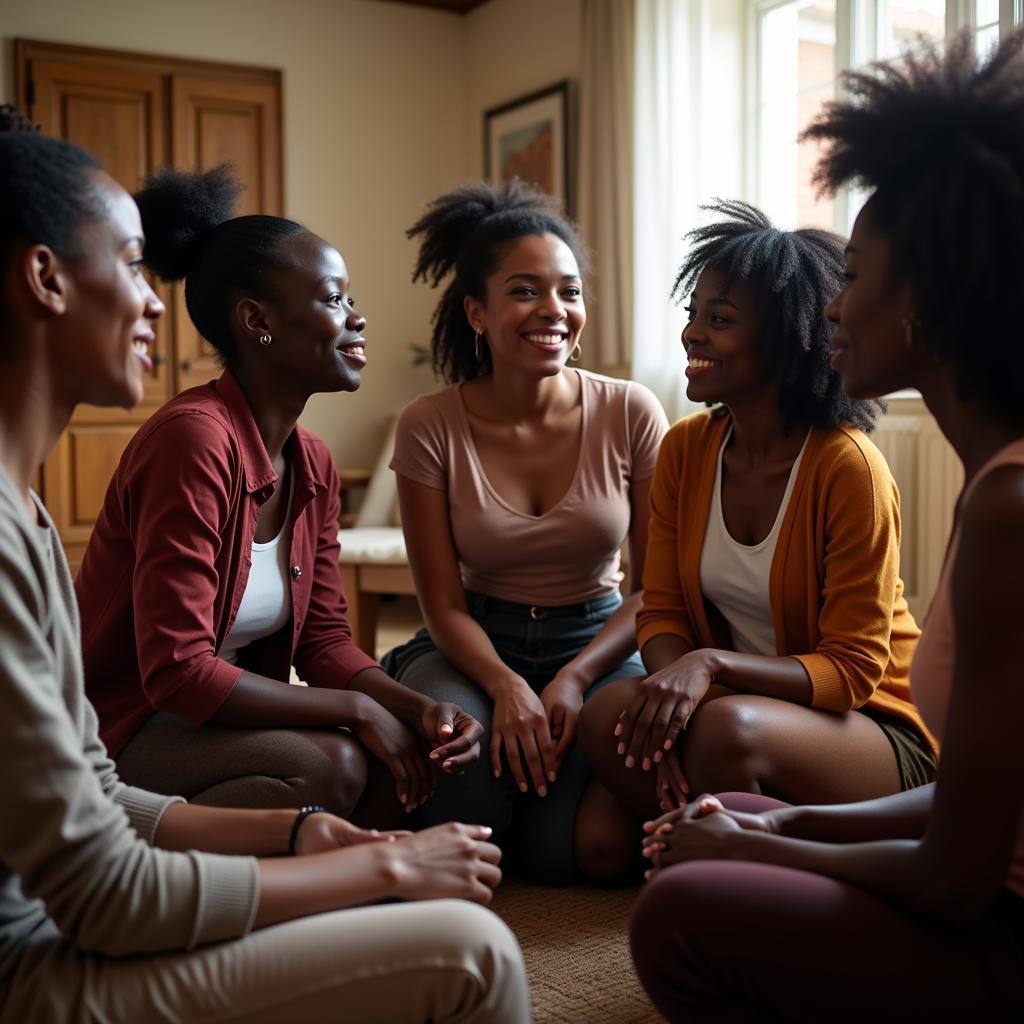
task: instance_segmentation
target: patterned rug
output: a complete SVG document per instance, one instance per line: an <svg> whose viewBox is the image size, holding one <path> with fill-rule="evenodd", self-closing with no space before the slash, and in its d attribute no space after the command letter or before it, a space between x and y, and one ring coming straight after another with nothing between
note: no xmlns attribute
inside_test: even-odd
<svg viewBox="0 0 1024 1024"><path fill-rule="evenodd" d="M628 914L639 889L546 888L515 880L506 880L497 888L492 907L516 933L522 948L530 984L535 1024L654 1024L661 1019L647 999L632 968L627 935Z"/></svg>

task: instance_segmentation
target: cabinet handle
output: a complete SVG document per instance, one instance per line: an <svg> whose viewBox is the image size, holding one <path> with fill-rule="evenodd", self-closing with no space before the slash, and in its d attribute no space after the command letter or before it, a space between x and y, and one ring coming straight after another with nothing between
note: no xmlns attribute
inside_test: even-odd
<svg viewBox="0 0 1024 1024"><path fill-rule="evenodd" d="M191 363L189 359L183 359L181 365L181 370L186 373L190 371L191 367Z"/></svg>
<svg viewBox="0 0 1024 1024"><path fill-rule="evenodd" d="M153 354L152 361L154 367L162 366L166 361L166 356L162 353L157 352Z"/></svg>

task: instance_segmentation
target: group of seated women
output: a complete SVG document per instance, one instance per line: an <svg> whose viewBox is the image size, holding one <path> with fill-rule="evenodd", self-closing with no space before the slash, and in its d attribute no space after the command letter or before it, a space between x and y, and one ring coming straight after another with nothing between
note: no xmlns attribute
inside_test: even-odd
<svg viewBox="0 0 1024 1024"><path fill-rule="evenodd" d="M340 252L301 224L273 216L235 216L231 171L159 171L131 198L80 148L37 134L9 110L0 143L0 361L0 685L3 694L0 850L0 1020L278 1021L299 1011L309 1020L523 1022L531 1015L521 955L510 931L485 908L504 866L545 884L645 882L630 930L637 974L668 1020L855 1019L939 1008L1007 1020L1024 1011L1024 747L1024 688L1015 639L1024 605L1024 347L1015 294L1024 263L1024 36L1013 36L979 64L968 37L856 76L808 132L823 145L820 184L871 189L848 241L822 229L779 230L748 203L717 201L674 279L689 316L682 334L688 398L709 408L672 426L647 388L573 367L584 345L586 252L553 202L521 185L467 185L437 198L407 234L421 244L413 278L444 287L433 319L432 362L448 386L409 404L399 419L394 458L405 538L426 626L378 663L353 644L337 569L338 481L331 452L297 421L312 394L356 390L373 350ZM73 589L53 525L30 483L78 404L138 404L161 303L141 272L183 282L188 315L225 367L219 379L174 397L133 436L115 473ZM868 438L887 392L916 387L964 464L966 478L941 580L922 635L902 595L899 497L884 459Z"/></svg>

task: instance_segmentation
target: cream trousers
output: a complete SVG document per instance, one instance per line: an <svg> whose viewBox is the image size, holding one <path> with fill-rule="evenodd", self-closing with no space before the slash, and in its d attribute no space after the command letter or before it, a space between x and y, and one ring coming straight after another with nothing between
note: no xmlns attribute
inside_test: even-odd
<svg viewBox="0 0 1024 1024"><path fill-rule="evenodd" d="M368 907L323 914L254 932L245 938L188 952L116 959L82 952L66 941L52 942L24 950L6 993L0 994L0 1019L6 1024L85 1022L107 1024L242 1022L246 1024L315 1024L333 1022L356 1024L528 1024L530 1017L526 979L520 950L513 934L496 915L476 905L455 899Z"/></svg>

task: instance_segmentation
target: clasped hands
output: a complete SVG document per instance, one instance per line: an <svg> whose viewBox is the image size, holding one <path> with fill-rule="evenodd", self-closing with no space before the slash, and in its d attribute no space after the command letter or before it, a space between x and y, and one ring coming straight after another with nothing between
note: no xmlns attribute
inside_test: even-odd
<svg viewBox="0 0 1024 1024"><path fill-rule="evenodd" d="M491 828L452 822L418 832L366 830L328 812L310 814L300 825L294 849L298 857L322 854L364 844L381 844L386 848L379 851L381 868L393 882L392 895L404 899L462 898L480 903L490 903L492 891L501 880L501 850L490 842Z"/></svg>
<svg viewBox="0 0 1024 1024"><path fill-rule="evenodd" d="M436 769L450 775L459 775L479 757L483 729L479 722L456 705L448 702L432 702L425 706L418 720L408 726L376 702L368 709L362 721L352 727L352 731L371 753L386 765L394 777L398 799L407 812L421 805L436 789Z"/></svg>
<svg viewBox="0 0 1024 1024"><path fill-rule="evenodd" d="M645 878L649 880L661 870L671 865L694 860L728 859L737 854L743 835L751 833L774 834L777 830L775 813L771 811L754 814L726 809L717 798L709 794L704 794L684 807L678 807L652 821L645 822L643 828L646 834L642 841L642 854L651 861L653 866L645 872Z"/></svg>
<svg viewBox="0 0 1024 1024"><path fill-rule="evenodd" d="M531 784L540 797L546 796L549 784L555 781L569 749L576 736L577 726L588 682L563 669L548 683L538 696L521 677L513 677L501 687L494 699L490 751L493 772L497 779L502 775L502 750L513 778L521 793L527 792Z"/></svg>
<svg viewBox="0 0 1024 1024"><path fill-rule="evenodd" d="M688 802L690 789L676 745L691 716L705 696L715 676L710 653L702 649L685 654L664 668L653 673L638 682L636 696L620 715L614 731L617 753L624 758L627 769L638 765L644 771L656 770L656 792L661 810L669 811Z"/></svg>

